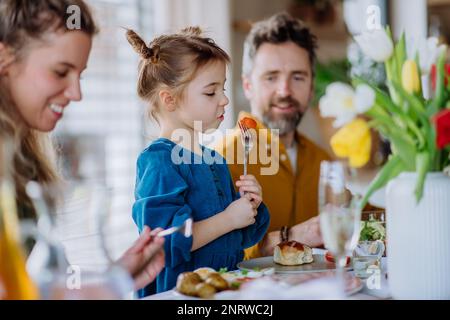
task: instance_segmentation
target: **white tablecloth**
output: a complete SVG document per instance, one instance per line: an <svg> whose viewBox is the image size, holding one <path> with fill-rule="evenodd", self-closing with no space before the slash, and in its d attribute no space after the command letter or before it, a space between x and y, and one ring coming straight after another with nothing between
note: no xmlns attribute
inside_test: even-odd
<svg viewBox="0 0 450 320"><path fill-rule="evenodd" d="M291 288L289 292L284 290L278 295L272 291L272 293L261 294L261 292L267 292L271 290L265 290L264 285L269 288L274 288L270 283L266 284L262 284L260 288L254 288L254 294L239 296L232 293L221 295L221 298L228 299L267 299L271 300L276 299L338 299L336 294L332 292L333 283L332 283L331 279L318 279L316 280L311 280L307 283L301 284L301 288L299 287L298 292ZM365 300L390 299L390 297L386 275L387 268L385 258L382 258L382 265L380 282L370 282L370 280L362 280L364 286L359 291L349 296L345 297L345 299L356 300ZM172 290L161 293L144 298L146 300L195 300L199 298L184 296L173 290ZM377 283L381 285L377 288L373 289L369 289L369 287L376 287Z"/></svg>

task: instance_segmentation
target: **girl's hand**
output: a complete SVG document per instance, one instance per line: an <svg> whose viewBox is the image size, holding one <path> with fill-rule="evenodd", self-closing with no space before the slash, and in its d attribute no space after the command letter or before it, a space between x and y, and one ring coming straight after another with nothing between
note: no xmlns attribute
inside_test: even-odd
<svg viewBox="0 0 450 320"><path fill-rule="evenodd" d="M262 201L262 187L253 175L241 175L239 180L236 182L236 186L239 187L239 190L241 197L246 197L250 200L252 204L254 209L258 208Z"/></svg>
<svg viewBox="0 0 450 320"><path fill-rule="evenodd" d="M229 220L233 227L233 229L240 229L248 226L255 223L255 217L257 213L252 204L250 200L246 196L232 202L225 210L225 212L228 216Z"/></svg>

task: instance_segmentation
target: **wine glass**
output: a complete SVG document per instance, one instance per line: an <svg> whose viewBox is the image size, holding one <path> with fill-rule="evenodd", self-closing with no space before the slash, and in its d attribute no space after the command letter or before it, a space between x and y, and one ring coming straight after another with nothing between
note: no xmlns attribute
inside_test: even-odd
<svg viewBox="0 0 450 320"><path fill-rule="evenodd" d="M111 228L110 222L111 198L111 190L97 183L85 181L66 181L64 182L45 186L32 182L27 185L27 192L33 202L39 217L39 229L41 234L45 234L50 243L63 247L65 262L60 258L57 266L52 268L55 273L51 284L47 283L47 297L53 299L126 299L133 290L133 282L130 275L119 266L115 264L107 242L107 230Z"/></svg>
<svg viewBox="0 0 450 320"><path fill-rule="evenodd" d="M360 229L361 203L361 196L357 194L351 194L352 184L355 181L356 175L355 171L347 166L344 162L338 161L322 161L320 168L319 193L319 215L321 231L325 246L335 257L337 272L337 279L343 295L345 296L345 278L344 269L346 264L347 256L350 256L358 241Z"/></svg>

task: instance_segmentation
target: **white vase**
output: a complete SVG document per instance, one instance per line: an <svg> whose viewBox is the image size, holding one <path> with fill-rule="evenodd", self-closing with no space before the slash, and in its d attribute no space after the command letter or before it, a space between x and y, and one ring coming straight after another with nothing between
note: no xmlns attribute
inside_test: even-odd
<svg viewBox="0 0 450 320"><path fill-rule="evenodd" d="M387 245L388 280L392 296L397 299L450 299L450 178L442 173L428 173L425 182L423 197L417 205L414 190L417 177L417 173L402 173L396 178L389 182L386 191Z"/></svg>

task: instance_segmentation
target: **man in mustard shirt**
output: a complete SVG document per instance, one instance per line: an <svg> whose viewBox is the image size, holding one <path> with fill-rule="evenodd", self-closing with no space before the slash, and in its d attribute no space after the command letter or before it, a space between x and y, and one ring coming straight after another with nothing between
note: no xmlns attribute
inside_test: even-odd
<svg viewBox="0 0 450 320"><path fill-rule="evenodd" d="M321 160L329 160L328 154L298 132L297 128L313 97L313 86L316 39L302 22L282 12L253 26L245 42L242 75L244 92L250 103L251 114L243 112L238 116L238 121L245 117L253 118L256 122L256 129L253 133L254 147L250 150L248 173L254 175L262 186L265 203L268 207L271 215L270 227L264 239L257 245L246 250L246 259L272 255L274 248L280 241L282 234L290 240L295 240L311 246L318 246L322 244L318 218L318 185L320 164ZM237 125L232 134L228 134L216 148L226 159L234 181L239 180L239 176L243 174L243 149L239 128ZM279 135L271 129L278 129Z"/></svg>

